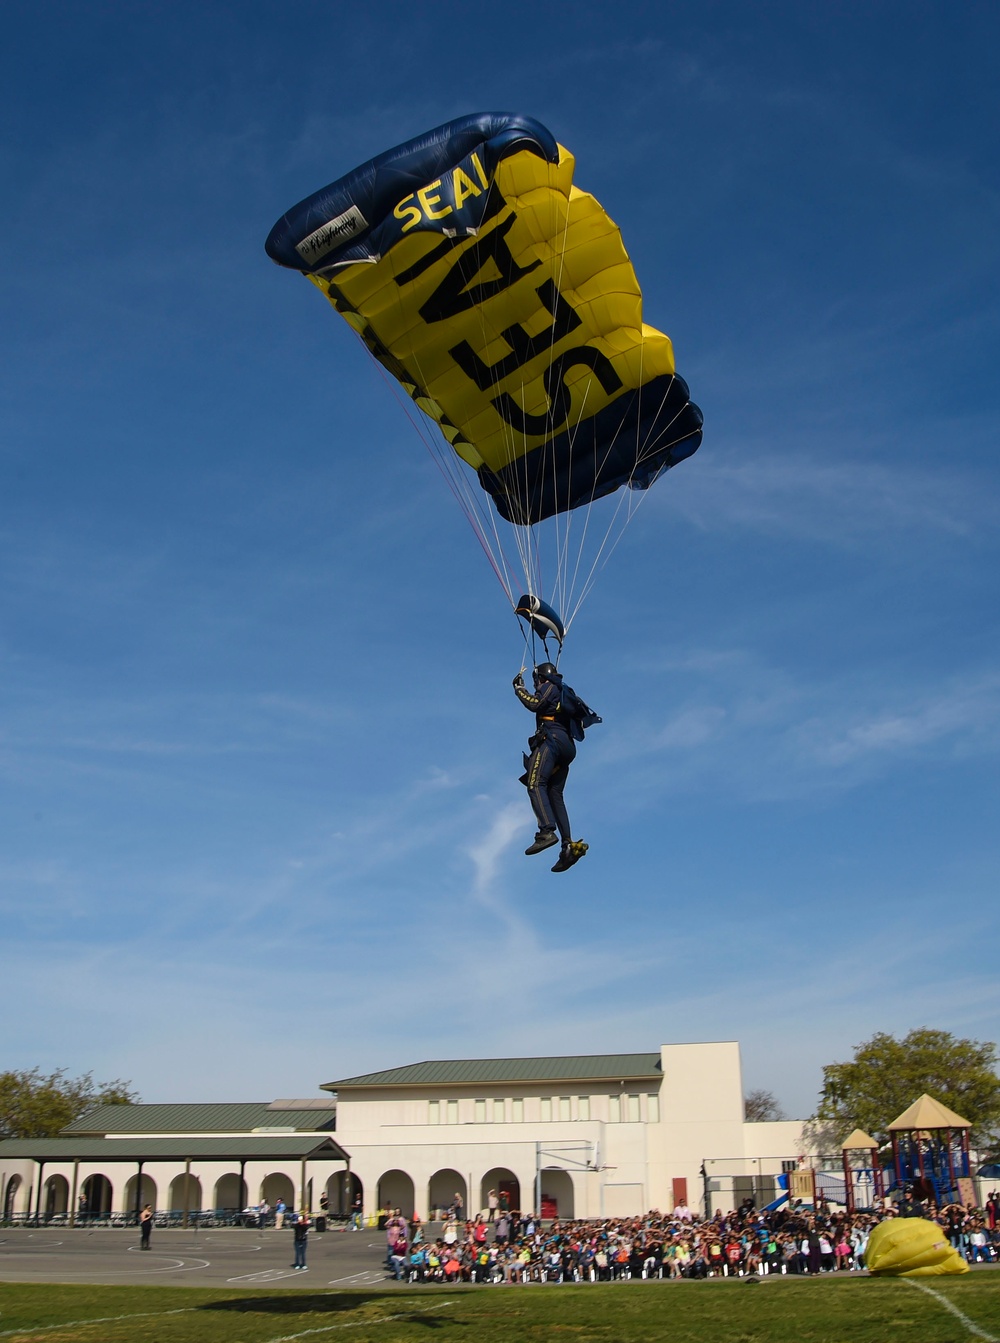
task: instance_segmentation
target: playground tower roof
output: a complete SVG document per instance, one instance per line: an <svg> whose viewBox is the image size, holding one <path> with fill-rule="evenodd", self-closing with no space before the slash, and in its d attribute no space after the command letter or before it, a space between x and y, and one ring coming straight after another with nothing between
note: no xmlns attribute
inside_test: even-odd
<svg viewBox="0 0 1000 1343"><path fill-rule="evenodd" d="M888 1126L889 1131L971 1128L971 1123L929 1095L925 1093L892 1122Z"/></svg>

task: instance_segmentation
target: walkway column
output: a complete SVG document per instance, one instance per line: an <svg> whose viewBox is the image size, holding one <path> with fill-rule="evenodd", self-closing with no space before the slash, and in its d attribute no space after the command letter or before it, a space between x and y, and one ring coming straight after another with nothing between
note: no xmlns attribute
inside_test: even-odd
<svg viewBox="0 0 1000 1343"><path fill-rule="evenodd" d="M78 1177L79 1159L75 1158L73 1164L73 1178L69 1214L70 1212L69 1223L70 1227L74 1227L76 1223Z"/></svg>
<svg viewBox="0 0 1000 1343"><path fill-rule="evenodd" d="M190 1185L189 1186L191 1159L187 1158L185 1162L184 1203L184 1208L183 1227L186 1229L189 1225Z"/></svg>
<svg viewBox="0 0 1000 1343"><path fill-rule="evenodd" d="M42 1197L42 1192L44 1181L44 1172L45 1160L40 1160L38 1164L38 1188L36 1202L36 1210L35 1221L36 1225L40 1225L40 1212Z"/></svg>

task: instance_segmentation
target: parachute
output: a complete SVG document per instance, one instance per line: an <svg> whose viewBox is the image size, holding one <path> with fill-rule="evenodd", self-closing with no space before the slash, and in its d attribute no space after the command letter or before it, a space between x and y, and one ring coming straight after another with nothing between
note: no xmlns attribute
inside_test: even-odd
<svg viewBox="0 0 1000 1343"><path fill-rule="evenodd" d="M427 441L482 544L513 608L527 602L531 632L547 637L529 603L539 601L556 620L559 642L634 510L617 505L592 529L589 518L597 503L620 490L644 491L666 470L693 454L701 442L702 416L676 371L670 338L643 322L641 292L618 229L596 200L573 184L574 159L538 121L517 114L485 113L462 117L388 151L296 205L271 230L265 250L276 263L303 273L318 287L409 397L441 432ZM589 561L582 555L589 539L595 553ZM506 553L513 538L517 558Z"/></svg>
<svg viewBox="0 0 1000 1343"><path fill-rule="evenodd" d="M942 1227L925 1219L907 1217L883 1221L872 1230L865 1253L865 1262L872 1275L916 1277L966 1273L970 1267L959 1253L950 1243Z"/></svg>

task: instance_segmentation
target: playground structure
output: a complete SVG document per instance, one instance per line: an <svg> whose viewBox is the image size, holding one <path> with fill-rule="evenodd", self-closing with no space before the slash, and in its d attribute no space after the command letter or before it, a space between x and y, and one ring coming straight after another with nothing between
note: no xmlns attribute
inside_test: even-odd
<svg viewBox="0 0 1000 1343"><path fill-rule="evenodd" d="M981 1199L970 1169L970 1122L925 1093L888 1126L892 1147L891 1161L881 1158L878 1140L857 1128L843 1142L839 1160L834 1156L801 1156L796 1160L776 1158L706 1160L702 1166L705 1214L736 1206L749 1196L757 1207L769 1212L783 1206L816 1207L823 1203L845 1206L849 1213L873 1211L881 1208L887 1196L912 1191L916 1199L941 1207L949 1203L977 1204Z"/></svg>
<svg viewBox="0 0 1000 1343"><path fill-rule="evenodd" d="M925 1093L888 1126L891 1137L894 1180L887 1191L911 1189L918 1200L931 1200L939 1207L954 1202L965 1204L977 1202L975 1187L971 1178L969 1147L971 1123Z"/></svg>
<svg viewBox="0 0 1000 1343"><path fill-rule="evenodd" d="M878 1143L861 1129L855 1129L842 1145L842 1159L844 1178L846 1207L849 1213L867 1211L881 1205L885 1190L883 1170L878 1160Z"/></svg>

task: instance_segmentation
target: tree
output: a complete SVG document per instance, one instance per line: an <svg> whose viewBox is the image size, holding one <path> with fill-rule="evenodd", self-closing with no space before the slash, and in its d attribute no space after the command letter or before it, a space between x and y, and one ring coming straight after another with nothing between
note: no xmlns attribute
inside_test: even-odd
<svg viewBox="0 0 1000 1343"><path fill-rule="evenodd" d="M997 1045L957 1038L948 1031L918 1028L899 1040L881 1031L855 1048L854 1058L848 1063L834 1063L824 1067L820 1103L811 1121L817 1128L842 1140L855 1128L861 1128L881 1143L888 1139L888 1125L925 1092L971 1122L973 1144L983 1144L1000 1119L1000 1078L997 1074Z"/></svg>
<svg viewBox="0 0 1000 1343"><path fill-rule="evenodd" d="M786 1118L776 1098L772 1092L761 1088L756 1088L747 1093L744 1099L744 1115L747 1122L779 1121Z"/></svg>
<svg viewBox="0 0 1000 1343"><path fill-rule="evenodd" d="M0 1072L0 1136L10 1138L45 1138L57 1136L61 1129L96 1104L129 1104L140 1099L132 1090L129 1082L118 1079L112 1082L96 1084L90 1071L76 1078L68 1078L64 1068L45 1076L36 1068L31 1070Z"/></svg>

